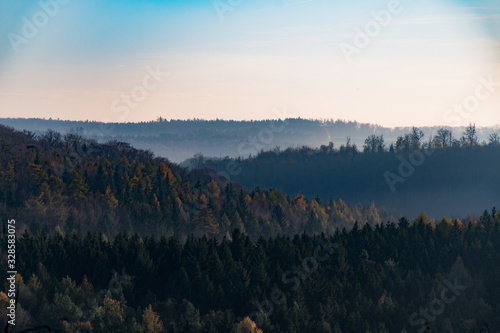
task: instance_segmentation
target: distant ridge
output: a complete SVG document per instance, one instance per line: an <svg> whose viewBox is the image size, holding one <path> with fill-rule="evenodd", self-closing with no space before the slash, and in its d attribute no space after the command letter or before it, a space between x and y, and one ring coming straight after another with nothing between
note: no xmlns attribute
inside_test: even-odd
<svg viewBox="0 0 500 333"><path fill-rule="evenodd" d="M403 135L410 131L410 127L387 128L379 125L339 120L321 120L294 118L282 120L234 121L230 120L167 120L160 117L155 121L135 123L105 123L93 121L78 121L31 118L0 118L0 123L21 130L26 130L38 133L44 132L49 129L64 133L73 133L102 142L113 140L128 142L135 148L152 150L157 156L166 157L175 162L179 163L199 153L205 156L222 157L243 157L254 156L262 150L268 151L278 147L282 149L306 146L317 147L333 142L337 147L345 143L349 136L351 143L362 147L365 139L372 134L383 135L386 143L395 142L398 136ZM488 135L500 129L500 124L495 126L478 128L478 137L480 141L487 140ZM439 126L421 127L426 137L437 131ZM458 136L466 127L452 127L453 134Z"/></svg>

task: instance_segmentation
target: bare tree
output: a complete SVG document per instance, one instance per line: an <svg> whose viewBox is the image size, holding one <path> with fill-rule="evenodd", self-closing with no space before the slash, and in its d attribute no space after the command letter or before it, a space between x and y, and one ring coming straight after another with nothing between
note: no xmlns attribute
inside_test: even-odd
<svg viewBox="0 0 500 333"><path fill-rule="evenodd" d="M364 147L364 151L365 153L372 152L381 152L385 150L385 145L383 137L383 135L378 136L373 134L366 138L365 140Z"/></svg>
<svg viewBox="0 0 500 333"><path fill-rule="evenodd" d="M437 149L444 148L449 148L452 146L453 142L453 138L452 131L448 129L442 128L441 128L437 131L437 135L434 136L433 141L433 147Z"/></svg>
<svg viewBox="0 0 500 333"><path fill-rule="evenodd" d="M487 143L491 146L496 146L500 145L500 136L496 133L493 133L488 136L489 143Z"/></svg>
<svg viewBox="0 0 500 333"><path fill-rule="evenodd" d="M475 124L470 123L466 129L463 134L460 141L461 141L462 146L470 147L474 147L478 145L477 131L476 128Z"/></svg>
<svg viewBox="0 0 500 333"><path fill-rule="evenodd" d="M412 127L411 132L409 137L410 139L409 143L411 151L412 150L420 150L422 145L421 140L424 136L424 135L423 131L416 127Z"/></svg>
<svg viewBox="0 0 500 333"><path fill-rule="evenodd" d="M395 151L399 153L401 151L409 149L410 141L410 136L411 135L407 134L403 137L404 136L399 136L397 139L395 146Z"/></svg>
<svg viewBox="0 0 500 333"><path fill-rule="evenodd" d="M63 144L62 137L61 133L57 132L53 130L49 129L50 130L47 130L45 134L41 135L40 140L43 144L44 143L50 147L61 147Z"/></svg>

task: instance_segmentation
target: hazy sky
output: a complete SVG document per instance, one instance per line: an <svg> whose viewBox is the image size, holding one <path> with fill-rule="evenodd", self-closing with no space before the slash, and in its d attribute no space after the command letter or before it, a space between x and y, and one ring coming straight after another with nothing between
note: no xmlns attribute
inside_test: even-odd
<svg viewBox="0 0 500 333"><path fill-rule="evenodd" d="M480 126L500 124L500 0L461 1L421 0L362 1L310 0L222 0L218 1L44 0L0 0L0 117L31 117L107 121L145 121L163 117L169 119L266 119L286 116L354 120L390 126L403 125L462 125L473 121ZM357 34L367 30L369 36ZM275 109L288 111L276 114Z"/></svg>

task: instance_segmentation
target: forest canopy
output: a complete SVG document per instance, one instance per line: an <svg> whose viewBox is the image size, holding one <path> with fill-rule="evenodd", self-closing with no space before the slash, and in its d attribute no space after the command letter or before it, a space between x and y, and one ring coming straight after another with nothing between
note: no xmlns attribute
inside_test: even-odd
<svg viewBox="0 0 500 333"><path fill-rule="evenodd" d="M102 143L76 135L48 131L40 135L0 126L0 216L15 217L18 233L16 248L18 274L14 276L18 288L16 330L45 326L65 332L319 332L411 332L431 330L439 332L477 332L487 328L500 329L500 271L497 264L500 259L500 215L495 208L486 210L478 217L432 219L421 211L414 219L396 218L374 204L349 205L340 199L327 200L298 193L288 195L276 188L257 187L250 190L207 169L187 170L165 159L118 141ZM354 159L363 157L370 162L393 153L384 149L361 154L352 149L335 151L333 146L314 150L262 153L259 160L309 155L309 162L334 155ZM9 299L5 292L0 292L0 324L5 325ZM0 238L2 264L6 265L7 227L3 223ZM475 147L472 151L490 152L495 147ZM1 270L0 277L7 287L9 275ZM380 141L370 141L366 145L378 148ZM449 149L460 156L465 148Z"/></svg>

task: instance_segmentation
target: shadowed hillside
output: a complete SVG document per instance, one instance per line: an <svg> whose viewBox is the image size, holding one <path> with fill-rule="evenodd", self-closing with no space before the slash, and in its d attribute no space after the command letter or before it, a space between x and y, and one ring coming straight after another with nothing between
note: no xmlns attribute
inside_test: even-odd
<svg viewBox="0 0 500 333"><path fill-rule="evenodd" d="M288 194L302 193L310 197L318 196L325 200L341 198L351 204L360 202L367 204L374 202L378 206L384 206L391 214L414 216L423 210L435 219L444 216L464 216L481 213L485 204L491 206L500 205L500 147L497 136L492 135L490 144L480 145L475 137L471 144L466 134L460 138L454 139L449 132L439 132L447 136L437 135L429 142L422 142L423 134L419 133L413 143L409 134L398 138L397 143L388 147L381 136L371 136L367 138L362 152L353 144L342 145L336 150L332 144L315 149L305 147L301 148L263 152L254 158L233 160L229 159L202 159L195 164L214 169L247 187L276 187Z"/></svg>

